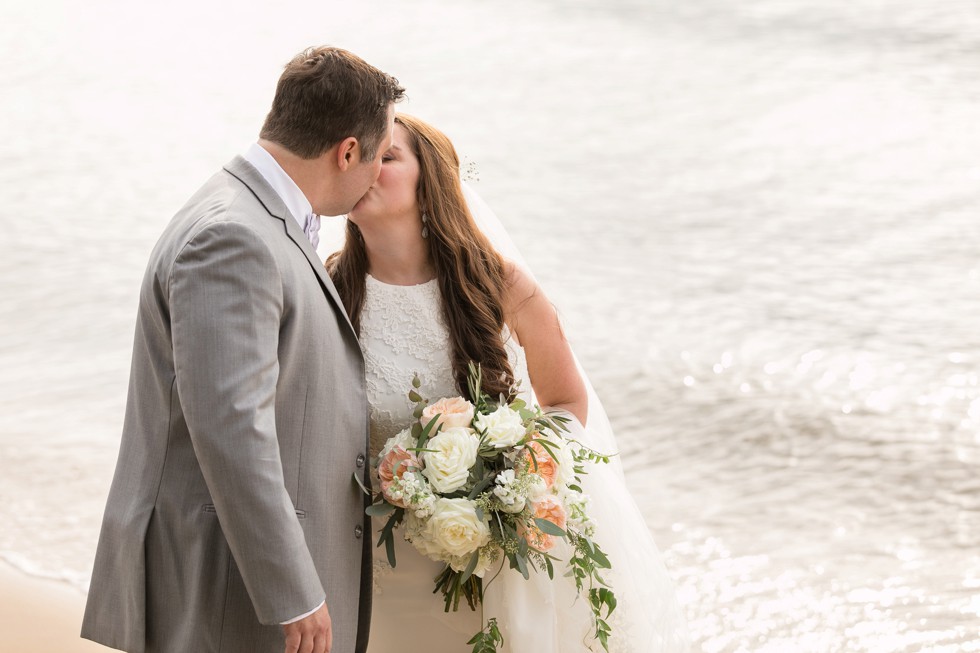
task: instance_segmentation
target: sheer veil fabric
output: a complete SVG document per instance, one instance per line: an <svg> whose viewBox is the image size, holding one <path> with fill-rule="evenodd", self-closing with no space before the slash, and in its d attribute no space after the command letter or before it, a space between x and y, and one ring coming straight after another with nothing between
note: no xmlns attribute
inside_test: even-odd
<svg viewBox="0 0 980 653"><path fill-rule="evenodd" d="M602 574L616 594L618 605L610 620L614 632L608 647L611 653L682 653L690 650L686 622L677 603L675 589L659 551L637 505L628 490L620 459L614 456L609 465L593 465L583 480L583 489L590 497L590 513L596 524L595 541L608 553L613 569ZM532 650L568 653L585 650L601 651L601 646L591 639L590 614L585 598L577 598L573 580L560 576L557 568L555 582L544 573L532 574L529 581L513 570L506 570L485 586L484 617L496 617L500 623L507 653ZM609 454L618 452L615 438L605 410L586 374L576 359L579 371L587 387L589 399L587 426L583 426L573 418L570 437L599 452ZM468 183L463 182L463 192L474 219L499 253L533 276L533 272L497 216Z"/></svg>

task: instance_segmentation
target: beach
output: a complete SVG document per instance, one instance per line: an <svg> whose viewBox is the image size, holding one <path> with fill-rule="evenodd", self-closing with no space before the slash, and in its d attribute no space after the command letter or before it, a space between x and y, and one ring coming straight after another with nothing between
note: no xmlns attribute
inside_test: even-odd
<svg viewBox="0 0 980 653"><path fill-rule="evenodd" d="M970 0L923 3L916 0L659 0L450 2L446 0L299 3L287 13L276 3L174 1L163 6L114 0L54 1L0 6L0 79L12 100L0 107L0 607L0 652L101 650L76 636L122 432L139 290L146 262L165 225L201 184L255 140L285 61L306 45L328 43L348 48L400 79L410 96L399 108L444 130L476 172L471 185L496 212L561 314L568 337L610 415L627 479L673 577L698 650L708 653L961 653L980 650L980 253L980 132L978 128L980 4Z"/></svg>
<svg viewBox="0 0 980 653"><path fill-rule="evenodd" d="M62 582L28 576L6 564L0 564L0 653L84 653L111 650L80 638L79 634L85 599L82 593Z"/></svg>

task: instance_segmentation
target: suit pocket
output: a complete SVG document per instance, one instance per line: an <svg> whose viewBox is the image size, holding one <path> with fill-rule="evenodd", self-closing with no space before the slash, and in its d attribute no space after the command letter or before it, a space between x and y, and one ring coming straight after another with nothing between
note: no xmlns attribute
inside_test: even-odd
<svg viewBox="0 0 980 653"><path fill-rule="evenodd" d="M202 505L202 512L212 514L217 514L214 504L209 503ZM298 519L305 519L307 515L306 511L303 510L295 509L295 513Z"/></svg>

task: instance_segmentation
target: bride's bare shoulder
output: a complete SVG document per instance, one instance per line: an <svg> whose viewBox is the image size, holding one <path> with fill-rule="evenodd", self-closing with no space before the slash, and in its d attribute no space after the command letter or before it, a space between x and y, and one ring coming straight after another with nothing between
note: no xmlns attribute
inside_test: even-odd
<svg viewBox="0 0 980 653"><path fill-rule="evenodd" d="M522 320L536 315L540 316L541 311L553 311L553 307L533 277L524 269L510 261L505 261L506 294L504 304L506 321L516 330Z"/></svg>

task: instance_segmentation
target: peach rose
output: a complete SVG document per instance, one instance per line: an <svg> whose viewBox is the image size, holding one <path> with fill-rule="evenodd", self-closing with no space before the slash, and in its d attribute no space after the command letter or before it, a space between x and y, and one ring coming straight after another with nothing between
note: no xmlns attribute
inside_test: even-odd
<svg viewBox="0 0 980 653"><path fill-rule="evenodd" d="M547 495L533 505L534 517L546 520L555 524L560 528L565 529L567 517L564 507L558 498L552 495ZM555 543L555 536L542 532L532 521L530 526L519 525L518 532L527 540L529 545L538 550L544 552L551 550Z"/></svg>
<svg viewBox="0 0 980 653"><path fill-rule="evenodd" d="M423 409L420 422L424 428L434 418L439 415L437 425L441 425L442 429L458 427L470 427L475 413L475 406L461 397L454 397L441 399Z"/></svg>
<svg viewBox="0 0 980 653"><path fill-rule="evenodd" d="M381 490L387 500L392 504L401 507L407 507L404 501L395 500L389 494L388 490L394 480L402 478L407 471L419 471L421 466L415 452L408 451L400 446L394 446L379 464L378 473L381 483Z"/></svg>
<svg viewBox="0 0 980 653"><path fill-rule="evenodd" d="M544 446L533 440L525 447L524 456L528 466L528 473L532 473L541 477L545 482L548 488L552 487L558 473L558 464Z"/></svg>

